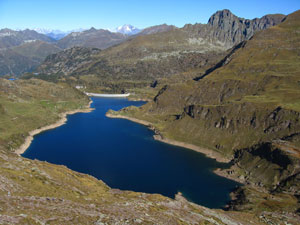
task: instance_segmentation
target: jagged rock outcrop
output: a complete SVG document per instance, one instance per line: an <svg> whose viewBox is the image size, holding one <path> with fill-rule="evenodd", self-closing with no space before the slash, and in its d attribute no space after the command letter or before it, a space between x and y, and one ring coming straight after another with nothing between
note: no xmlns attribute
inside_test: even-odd
<svg viewBox="0 0 300 225"><path fill-rule="evenodd" d="M290 146L285 142L281 141L275 141L272 143L264 143L258 144L246 149L241 149L235 152L234 163L238 168L243 169L244 173L243 179L253 184L267 188L270 191L279 191L279 189L287 189L291 188L291 184L286 181L296 180L299 175L300 171L300 158L298 158L298 152ZM295 194L299 194L297 190L290 193L294 195Z"/></svg>
<svg viewBox="0 0 300 225"><path fill-rule="evenodd" d="M274 14L266 15L261 18L256 18L251 20L238 17L231 13L229 10L225 9L226 10L218 11L211 16L208 22L208 26L209 26L215 29L213 35L219 40L223 42L227 45L237 44L243 40L247 40L252 37L255 32L266 29L272 26L279 24L283 19L286 15L278 14Z"/></svg>

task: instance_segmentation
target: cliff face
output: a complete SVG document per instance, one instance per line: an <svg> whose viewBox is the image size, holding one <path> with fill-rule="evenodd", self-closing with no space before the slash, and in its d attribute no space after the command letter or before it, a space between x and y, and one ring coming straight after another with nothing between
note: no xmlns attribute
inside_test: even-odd
<svg viewBox="0 0 300 225"><path fill-rule="evenodd" d="M258 144L246 149L241 149L235 152L234 162L237 167L242 168L245 173L244 179L248 182L250 182L258 186L266 187L271 191L275 192L285 187L286 191L285 192L295 195L299 195L299 190L293 187L296 183L295 181L299 178L300 170L300 164L299 151L295 149L289 144L283 141L276 141L272 143L264 143ZM291 183L287 184L288 179Z"/></svg>
<svg viewBox="0 0 300 225"><path fill-rule="evenodd" d="M229 45L237 44L244 40L247 40L253 36L256 31L262 30L278 24L282 21L285 16L281 14L267 15L261 18L256 18L252 20L237 17L228 10L223 10L217 12L209 18L208 25L213 28L214 28L213 35L223 42Z"/></svg>

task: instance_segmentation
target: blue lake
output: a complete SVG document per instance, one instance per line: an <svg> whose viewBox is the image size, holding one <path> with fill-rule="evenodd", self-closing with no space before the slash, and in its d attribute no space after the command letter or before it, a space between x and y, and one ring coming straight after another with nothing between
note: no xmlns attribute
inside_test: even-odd
<svg viewBox="0 0 300 225"><path fill-rule="evenodd" d="M52 130L36 135L31 145L22 156L32 159L37 159L57 164L62 164L73 170L92 175L102 180L112 188L150 193L158 193L173 198L179 191L189 200L198 204L212 208L221 208L230 200L229 193L239 184L235 182L216 175L212 171L219 167L223 168L227 165L206 157L200 153L180 147L169 145L152 139L153 132L144 126L127 120L106 118L105 113L110 109L118 110L129 105L141 106L145 102L136 102L125 99L105 98L92 98L95 110L90 113L79 113L68 116L68 122L64 125Z"/></svg>

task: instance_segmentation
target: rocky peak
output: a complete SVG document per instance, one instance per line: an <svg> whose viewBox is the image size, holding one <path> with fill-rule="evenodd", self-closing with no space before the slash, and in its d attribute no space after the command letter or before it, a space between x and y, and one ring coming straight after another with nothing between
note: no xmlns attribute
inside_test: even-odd
<svg viewBox="0 0 300 225"><path fill-rule="evenodd" d="M282 21L285 16L281 14L273 14L267 15L261 18L256 18L251 20L242 18L236 16L227 9L223 9L225 10L218 11L209 18L208 22L208 26L214 30L214 37L223 42L229 47L233 45L237 44L242 41L251 38L255 32L278 24Z"/></svg>
<svg viewBox="0 0 300 225"><path fill-rule="evenodd" d="M239 20L239 18L233 14L232 14L230 10L226 9L223 10L219 11L218 11L211 16L208 21L208 25L219 28L220 29L228 29L230 25L231 25L238 20Z"/></svg>
<svg viewBox="0 0 300 225"><path fill-rule="evenodd" d="M93 27L92 27L87 31L92 32L98 31Z"/></svg>

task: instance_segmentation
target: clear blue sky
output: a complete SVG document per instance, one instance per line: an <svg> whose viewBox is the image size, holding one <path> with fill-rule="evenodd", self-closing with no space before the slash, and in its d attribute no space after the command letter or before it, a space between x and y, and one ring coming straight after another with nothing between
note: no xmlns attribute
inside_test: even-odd
<svg viewBox="0 0 300 225"><path fill-rule="evenodd" d="M112 29L120 25L127 24L131 24L137 27L142 28L163 23L172 24L181 27L187 23L206 23L210 16L218 10L225 9L229 9L237 16L251 19L256 17L260 17L266 14L277 13L288 14L300 9L300 0L252 0L244 1L222 0L151 0L147 1L141 0L80 0L82 1L73 0L0 0L0 28L22 29L27 28L45 28L67 30L79 28L88 28L92 27L99 28L107 28Z"/></svg>

